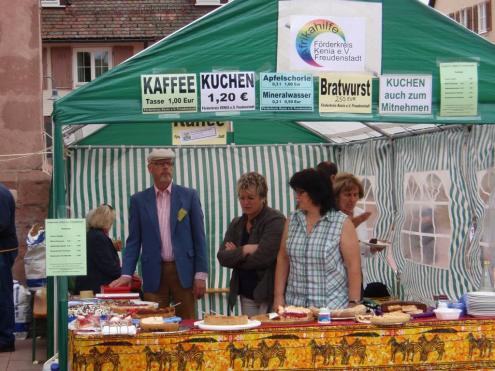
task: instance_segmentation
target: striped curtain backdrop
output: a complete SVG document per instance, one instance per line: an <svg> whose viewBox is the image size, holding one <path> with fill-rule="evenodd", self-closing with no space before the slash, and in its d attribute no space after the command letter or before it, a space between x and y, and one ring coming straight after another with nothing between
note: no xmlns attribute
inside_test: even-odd
<svg viewBox="0 0 495 371"><path fill-rule="evenodd" d="M374 176L373 190L379 215L374 230L374 235L392 240L392 251L377 254L366 261L370 281L384 282L395 295L397 283L394 264L400 273L402 296L432 304L434 294L445 294L452 298L457 298L464 293L477 287L481 271L479 240L483 228L474 229L474 239L469 238L473 225L483 226L484 205L479 195L479 186L476 173L494 166L495 126L474 126L470 132L467 128L392 140L377 140L345 146L319 145L278 145L203 147L190 147L174 148L177 154L174 182L197 189L203 206L210 267L208 286L212 288L227 288L231 272L217 264L216 253L230 220L241 213L237 200L235 188L236 180L245 172L256 171L266 176L269 187L268 204L287 215L295 208L294 199L288 186L290 176L301 169L314 166L320 161L329 160L337 163L340 171L347 171L362 177ZM146 157L152 148L109 148L81 147L72 149L69 166L70 213L72 217L84 217L89 210L105 202L113 204L118 216L111 233L114 238L125 239L128 234L127 226L129 196L152 185L146 166ZM405 258L401 248L401 232L405 219L405 178L408 173L444 171L449 175L449 212L452 232L448 267L443 268L422 264ZM211 294L198 303L198 317L205 311L211 310L221 313L227 313L226 294Z"/></svg>
<svg viewBox="0 0 495 371"><path fill-rule="evenodd" d="M354 174L359 177L366 177L373 176L376 184L372 184L373 191L378 212L378 218L374 227L373 236L383 239L390 240L394 224L395 213L394 200L395 189L393 179L393 146L389 140L373 140L373 141L340 147L337 153L339 171L349 172ZM366 264L368 280L365 284L371 282L383 282L394 294L395 286L395 277L393 269L386 259L389 254L394 257L399 249L395 244L391 251L385 251L364 259L362 263Z"/></svg>
<svg viewBox="0 0 495 371"><path fill-rule="evenodd" d="M266 176L269 189L268 198L268 205L281 211L287 216L295 207L294 198L287 183L292 174L304 168L311 167L324 160L335 161L334 147L322 144L316 145L225 146L221 147L188 147L174 148L177 156L175 169L174 182L198 190L205 217L205 224L210 271L208 284L209 288L227 288L230 280L230 270L219 266L216 256L218 249L228 225L233 218L241 214L235 188L237 179L245 172L256 171ZM130 195L150 187L152 183L146 167L146 157L152 148L109 148L81 147L72 149L70 157L69 197L71 217L83 218L89 210L105 202L113 205L118 216L110 235L124 241L128 234L128 212ZM202 312L211 310L220 313L227 313L226 294L209 295L198 303L198 317L202 318Z"/></svg>
<svg viewBox="0 0 495 371"><path fill-rule="evenodd" d="M466 264L466 255L469 250L469 233L472 217L469 205L470 190L463 169L466 169L465 130L451 130L443 132L399 139L395 141L396 150L395 163L395 178L397 214L393 240L394 244L400 243L400 233L405 221L404 203L405 185L405 173L445 170L449 175L451 184L448 196L450 200L449 206L451 225L450 263L448 269L444 269L429 265L420 264L411 260L406 260L399 248L397 262L401 275L401 284L406 298L419 300L432 304L434 295L445 294L452 298L457 298L473 287L472 276Z"/></svg>
<svg viewBox="0 0 495 371"><path fill-rule="evenodd" d="M485 222L485 204L481 198L479 193L480 185L478 182L477 173L484 170L487 170L495 166L495 127L491 125L473 126L470 134L467 138L467 161L470 166L465 166L466 178L470 190L469 195L470 206L473 213L473 217L474 233L469 252L466 257L467 261L466 263L474 281L474 287L478 287L480 282L482 270L481 265L482 252L480 246L480 242L482 235Z"/></svg>

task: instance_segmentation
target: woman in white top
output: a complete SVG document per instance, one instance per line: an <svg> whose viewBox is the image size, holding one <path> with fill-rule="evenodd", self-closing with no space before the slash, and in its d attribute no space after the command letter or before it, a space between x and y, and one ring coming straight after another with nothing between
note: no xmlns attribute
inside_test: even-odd
<svg viewBox="0 0 495 371"><path fill-rule="evenodd" d="M364 196L364 190L360 181L353 175L349 173L338 173L335 178L333 184L333 188L337 201L337 205L340 211L349 216L355 226L359 241L368 241L368 234L365 221L370 217L371 213L356 207L357 202ZM364 258L366 258L377 252L376 249L360 242L360 247L362 260L361 264L363 277L363 285L366 281L366 271Z"/></svg>

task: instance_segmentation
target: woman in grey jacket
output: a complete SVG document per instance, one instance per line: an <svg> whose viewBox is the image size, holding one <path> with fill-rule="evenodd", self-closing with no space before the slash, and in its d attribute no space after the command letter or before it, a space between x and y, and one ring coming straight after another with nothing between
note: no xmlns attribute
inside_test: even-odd
<svg viewBox="0 0 495 371"><path fill-rule="evenodd" d="M250 172L241 176L237 183L237 193L243 215L232 220L225 235L224 240L217 254L218 259L221 265L233 269L230 283L229 304L229 312L233 309L239 294L242 313L250 316L267 313L271 306L273 299L273 289L275 265L285 221L284 215L277 210L271 208L266 205L267 193L267 186L265 178L256 172Z"/></svg>

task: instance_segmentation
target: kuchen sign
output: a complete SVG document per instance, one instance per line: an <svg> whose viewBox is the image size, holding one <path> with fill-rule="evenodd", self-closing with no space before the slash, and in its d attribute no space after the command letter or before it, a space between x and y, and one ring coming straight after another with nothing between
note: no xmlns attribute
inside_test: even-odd
<svg viewBox="0 0 495 371"><path fill-rule="evenodd" d="M396 74L394 75L384 75L380 76L380 89L379 112L381 114L416 115L422 115L431 114L432 96L432 75L414 75Z"/></svg>
<svg viewBox="0 0 495 371"><path fill-rule="evenodd" d="M216 111L230 111L255 110L256 106L255 101L255 72L223 72L221 73L200 73L201 99L201 111L205 112Z"/></svg>

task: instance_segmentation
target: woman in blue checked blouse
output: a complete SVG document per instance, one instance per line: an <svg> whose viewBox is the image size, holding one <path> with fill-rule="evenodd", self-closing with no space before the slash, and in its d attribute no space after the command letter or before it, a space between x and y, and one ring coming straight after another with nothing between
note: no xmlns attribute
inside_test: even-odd
<svg viewBox="0 0 495 371"><path fill-rule="evenodd" d="M359 246L355 228L351 220L343 213L337 210L335 198L328 177L314 169L305 169L293 175L289 183L296 196L297 208L286 223L277 260L274 293L274 309L281 305L292 305L306 307L316 307L343 308L356 305L360 301L361 289L361 271Z"/></svg>

